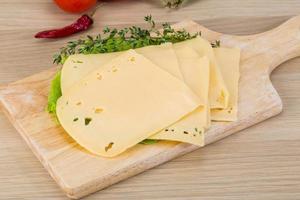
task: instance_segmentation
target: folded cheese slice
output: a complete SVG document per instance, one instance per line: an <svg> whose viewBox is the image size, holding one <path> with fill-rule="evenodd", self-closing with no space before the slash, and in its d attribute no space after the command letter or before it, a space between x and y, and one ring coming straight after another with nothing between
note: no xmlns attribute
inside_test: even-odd
<svg viewBox="0 0 300 200"><path fill-rule="evenodd" d="M204 145L204 130L210 126L210 108L208 99L209 81L209 61L207 57L200 57L194 50L188 47L183 48L175 49L176 54L178 58L181 71L183 75L183 79L186 83L197 95L200 99L202 106L198 107L197 109L180 120L174 124L170 126L150 137L150 139L170 140L184 142L194 144L200 146Z"/></svg>
<svg viewBox="0 0 300 200"><path fill-rule="evenodd" d="M214 49L215 56L218 63L223 77L230 94L228 103L228 107L224 109L213 109L211 112L212 117L211 115L212 120L217 121L236 121L238 116L238 86L240 74L239 70L240 58L240 49L234 48L226 48L220 47L222 48L218 48Z"/></svg>
<svg viewBox="0 0 300 200"><path fill-rule="evenodd" d="M193 49L197 52L200 57L205 56L209 57L210 65L210 80L209 97L210 107L213 108L226 108L228 105L229 93L224 81L217 62L215 58L213 49L208 41L201 38L202 37L197 37L197 38L174 44L174 47L177 49L187 47L189 47Z"/></svg>
<svg viewBox="0 0 300 200"><path fill-rule="evenodd" d="M209 95L210 69L209 64L209 60L206 56L200 57L195 50L189 47L181 48L176 48L175 46L175 51L177 56L179 60L179 64L181 71L183 75L183 79L188 86L195 92L200 99L202 103L204 112L200 112L201 117L200 124L204 126L205 129L209 128L211 123L210 114Z"/></svg>
<svg viewBox="0 0 300 200"><path fill-rule="evenodd" d="M78 54L72 55L67 59L62 68L61 81L62 95L70 88L88 74L96 69L97 69L113 59L125 52L116 52L112 53L92 54L88 55ZM167 71L178 78L182 78L177 59L176 55L172 47L172 43L165 43L165 44L153 46L149 46L141 48L135 49L135 51L141 54L163 69Z"/></svg>
<svg viewBox="0 0 300 200"><path fill-rule="evenodd" d="M141 54L150 60L155 64L164 70L168 72L178 78L181 79L183 78L180 69L176 54L173 48L173 47L172 43L165 43L165 44L149 46L141 48L135 49L137 53Z"/></svg>
<svg viewBox="0 0 300 200"><path fill-rule="evenodd" d="M143 56L137 53L133 50L130 50L96 70L92 72L71 88L58 100L57 109L57 115L60 122L64 129L82 146L95 154L107 157L113 157L133 146L169 125L177 121L189 113L195 110L200 105L200 101L190 88L186 86L183 82L157 66Z"/></svg>

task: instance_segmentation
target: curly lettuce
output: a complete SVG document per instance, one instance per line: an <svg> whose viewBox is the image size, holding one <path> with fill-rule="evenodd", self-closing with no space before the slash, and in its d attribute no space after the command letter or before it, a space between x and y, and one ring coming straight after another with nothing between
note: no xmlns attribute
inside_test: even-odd
<svg viewBox="0 0 300 200"><path fill-rule="evenodd" d="M56 110L57 100L62 96L61 87L61 70L57 71L54 77L55 78L51 81L50 90L48 96L48 101L47 110L48 112L56 115Z"/></svg>

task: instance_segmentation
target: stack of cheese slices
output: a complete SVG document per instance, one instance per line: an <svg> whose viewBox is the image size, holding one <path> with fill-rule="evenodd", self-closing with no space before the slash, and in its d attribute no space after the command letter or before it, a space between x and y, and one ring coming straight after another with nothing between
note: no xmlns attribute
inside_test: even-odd
<svg viewBox="0 0 300 200"><path fill-rule="evenodd" d="M205 133L211 125L211 121L237 121L240 50L229 48L211 48L211 43L198 36L197 38L174 44L168 43L157 46L150 46L122 52L85 55L81 54L69 56L62 69L61 80L62 97L58 100L57 109L57 115L61 124L68 134L72 137L82 146L92 153L106 157L116 156L144 140L149 139L178 141L203 146Z"/></svg>

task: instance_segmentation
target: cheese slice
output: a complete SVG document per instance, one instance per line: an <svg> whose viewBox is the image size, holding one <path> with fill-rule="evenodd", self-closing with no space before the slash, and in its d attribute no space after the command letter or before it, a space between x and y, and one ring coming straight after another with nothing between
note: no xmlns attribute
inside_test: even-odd
<svg viewBox="0 0 300 200"><path fill-rule="evenodd" d="M112 53L94 54L86 55L80 54L72 55L67 59L62 68L61 81L62 95L70 88L88 74L96 69L97 69L118 56L124 52L116 52ZM135 51L141 54L163 69L167 71L178 78L182 78L177 59L176 55L172 47L172 43L167 43L161 45L151 46L135 49Z"/></svg>
<svg viewBox="0 0 300 200"><path fill-rule="evenodd" d="M180 69L175 51L174 51L172 43L165 43L165 44L153 46L149 46L141 48L135 49L137 53L141 54L150 60L155 64L166 71L178 78L181 79L183 78Z"/></svg>
<svg viewBox="0 0 300 200"><path fill-rule="evenodd" d="M101 66L115 58L120 55L121 55L122 52L118 52L114 53L92 54L85 55L83 54L77 54L69 56L67 60L65 62L62 68L61 75L61 86L62 94L65 94L67 90L95 69Z"/></svg>
<svg viewBox="0 0 300 200"><path fill-rule="evenodd" d="M209 84L210 78L209 80L210 74L209 59L205 56L200 58L196 51L188 47L183 48L175 49L176 54L179 60L179 65L184 78L183 79L187 85L191 88L200 99L203 106L204 113L200 112L202 114L200 124L204 126L206 129L210 127L211 121L210 116L209 93Z"/></svg>
<svg viewBox="0 0 300 200"><path fill-rule="evenodd" d="M199 107L194 111L183 118L179 121L158 133L150 137L150 139L170 140L184 142L194 144L200 146L204 145L204 130L210 126L210 119L209 115L210 109L208 100L209 80L209 61L207 57L200 58L198 54L191 48L186 47L184 48L175 50L176 54L178 58L181 70L183 74L184 80L187 84L197 95L200 99L202 106Z"/></svg>
<svg viewBox="0 0 300 200"><path fill-rule="evenodd" d="M57 109L57 115L60 122L64 129L82 146L95 154L107 157L112 157L121 153L169 125L177 121L189 113L193 111L200 105L200 101L190 88L177 78L166 72L141 55L132 50L130 50L91 73L71 88L58 100Z"/></svg>
<svg viewBox="0 0 300 200"><path fill-rule="evenodd" d="M222 75L224 79L226 85L229 91L230 95L228 104L228 108L224 109L213 109L211 113L212 115L212 120L217 121L235 121L237 120L238 112L238 86L240 74L239 70L240 58L240 49L232 48L221 48L223 47L214 49L214 54L215 52L216 59L220 67Z"/></svg>
<svg viewBox="0 0 300 200"><path fill-rule="evenodd" d="M174 48L177 49L187 47L189 47L193 49L197 52L200 57L205 56L209 57L210 65L210 80L209 97L210 107L213 108L226 108L228 105L229 93L224 81L221 73L219 67L215 58L213 49L208 41L201 38L202 37L197 37L197 38L174 44Z"/></svg>

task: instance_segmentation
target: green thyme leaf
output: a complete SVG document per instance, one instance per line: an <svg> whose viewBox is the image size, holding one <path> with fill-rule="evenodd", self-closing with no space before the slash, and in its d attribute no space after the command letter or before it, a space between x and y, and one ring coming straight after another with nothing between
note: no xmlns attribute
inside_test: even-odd
<svg viewBox="0 0 300 200"><path fill-rule="evenodd" d="M177 8L178 7L187 1L188 0L161 0L165 7L173 8Z"/></svg>
<svg viewBox="0 0 300 200"><path fill-rule="evenodd" d="M211 46L214 48L219 48L221 45L221 41L220 40L216 40L216 41L211 43Z"/></svg>

